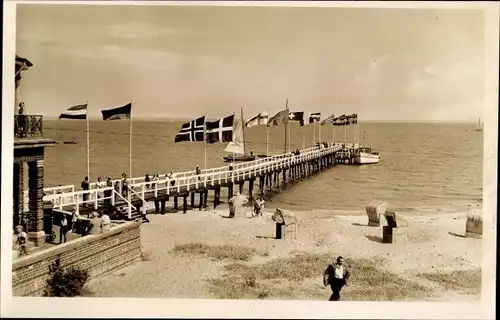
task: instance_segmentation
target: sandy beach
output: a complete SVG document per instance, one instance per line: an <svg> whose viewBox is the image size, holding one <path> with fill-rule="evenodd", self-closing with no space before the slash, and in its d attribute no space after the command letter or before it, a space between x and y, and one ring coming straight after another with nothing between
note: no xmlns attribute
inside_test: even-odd
<svg viewBox="0 0 500 320"><path fill-rule="evenodd" d="M367 216L359 212L341 212L331 211L327 218L312 211L297 212L298 223L297 240L274 240L275 225L270 216L274 209L268 208L262 217L226 219L227 210L190 211L186 214L148 215L151 222L142 225L143 261L107 276L92 280L88 285L88 295L98 297L220 298L327 300L332 292L322 284L322 273L326 267L336 256L343 255L351 269L350 285L342 290L342 300L405 300L450 301L480 299L481 240L462 237L465 231L466 213L412 214L399 214L408 224L408 237L406 243L396 244L381 243L382 227L367 227Z"/></svg>

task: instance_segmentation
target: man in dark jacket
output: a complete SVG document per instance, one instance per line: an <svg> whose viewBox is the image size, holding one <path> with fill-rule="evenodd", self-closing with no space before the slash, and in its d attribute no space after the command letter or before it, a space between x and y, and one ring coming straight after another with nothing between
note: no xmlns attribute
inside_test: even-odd
<svg viewBox="0 0 500 320"><path fill-rule="evenodd" d="M346 285L350 275L349 272L348 267L345 265L343 257L339 256L334 264L330 264L325 271L324 276L324 286L330 285L331 291L332 289L332 294L329 301L340 301L340 292L343 286Z"/></svg>

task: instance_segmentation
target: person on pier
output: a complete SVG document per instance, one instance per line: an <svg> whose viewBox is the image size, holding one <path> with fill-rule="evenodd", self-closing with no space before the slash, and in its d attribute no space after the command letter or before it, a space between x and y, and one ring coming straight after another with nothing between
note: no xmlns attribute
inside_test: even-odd
<svg viewBox="0 0 500 320"><path fill-rule="evenodd" d="M150 186L149 181L150 183L150 178L149 174L146 174L145 177L145 182L148 184L145 184L145 188L148 189L149 189Z"/></svg>
<svg viewBox="0 0 500 320"><path fill-rule="evenodd" d="M59 244L66 243L67 239L68 226L68 222L66 216L67 215L63 213L61 219L60 233L60 237Z"/></svg>
<svg viewBox="0 0 500 320"><path fill-rule="evenodd" d="M82 190L84 191L88 191L89 189L89 180L88 176L85 176L84 181L82 181L81 186ZM83 206L86 207L87 205L86 201L90 200L89 199L89 193L84 193L83 196Z"/></svg>
<svg viewBox="0 0 500 320"><path fill-rule="evenodd" d="M198 177L198 181L201 181L201 177L200 176L202 172L199 166L197 165L196 164L196 169L195 169L197 177Z"/></svg>
<svg viewBox="0 0 500 320"><path fill-rule="evenodd" d="M96 189L102 189L107 185L102 181L101 177L99 177L97 178ZM102 198L104 197L104 193L101 191L97 192L97 198Z"/></svg>
<svg viewBox="0 0 500 320"><path fill-rule="evenodd" d="M105 198L105 203L108 204L111 202L112 190L106 190L104 193ZM107 177L106 186L109 187L113 187L113 185L111 177Z"/></svg>
<svg viewBox="0 0 500 320"><path fill-rule="evenodd" d="M125 173L122 173L122 178L121 182L122 188L122 194L124 198L127 198L128 194L128 181L127 177Z"/></svg>

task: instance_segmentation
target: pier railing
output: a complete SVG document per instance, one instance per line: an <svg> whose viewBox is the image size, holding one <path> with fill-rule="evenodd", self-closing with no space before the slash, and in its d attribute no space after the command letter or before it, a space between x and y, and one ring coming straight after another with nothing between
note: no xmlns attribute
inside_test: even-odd
<svg viewBox="0 0 500 320"><path fill-rule="evenodd" d="M72 185L48 188L44 189L45 194L44 201L51 201L55 207L61 209L65 206L75 206L74 210L78 211L81 204L93 205L96 209L100 203L108 200L114 206L118 198L128 206L128 214L130 218L132 209L137 210L131 203L135 200L140 200L143 204L142 209L146 210L147 195L157 197L160 192L167 195L178 194L184 191L190 191L244 180L251 176L255 177L281 169L286 169L292 166L342 150L343 145L338 144L325 148L314 147L301 150L299 155L288 153L232 165L232 170L229 165L221 167L204 170L199 174L194 171L183 172L173 178L163 178L158 180L146 182L144 177L130 179L127 188L127 197L123 196L122 185L117 191L113 186L109 187L97 188L95 182L90 190L82 191L75 191ZM105 196L110 190L112 195Z"/></svg>
<svg viewBox="0 0 500 320"><path fill-rule="evenodd" d="M14 138L41 138L43 134L43 124L41 115L14 115Z"/></svg>
<svg viewBox="0 0 500 320"><path fill-rule="evenodd" d="M54 206L58 207L62 205L65 205L69 203L64 197L59 197L56 195L60 195L74 192L74 185L66 185L64 186L60 186L44 188L44 200L49 199L49 198L54 200L49 200L54 203ZM26 212L29 211L29 191L23 191L24 201L24 209Z"/></svg>

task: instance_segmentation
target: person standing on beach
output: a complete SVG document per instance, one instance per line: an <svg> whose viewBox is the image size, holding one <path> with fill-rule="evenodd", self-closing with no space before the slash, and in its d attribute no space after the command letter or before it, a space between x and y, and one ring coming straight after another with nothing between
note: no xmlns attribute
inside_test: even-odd
<svg viewBox="0 0 500 320"><path fill-rule="evenodd" d="M332 291L332 295L330 297L329 301L340 301L340 292L343 286L347 284L348 279L350 275L349 271L347 267L344 263L343 257L339 256L336 261L336 263L328 265L327 269L324 273L323 281L325 286L329 285Z"/></svg>
<svg viewBox="0 0 500 320"><path fill-rule="evenodd" d="M89 179L87 175L82 182L81 185L82 190L84 191L88 191L89 189ZM89 197L89 193L85 193L84 195L83 193L83 199L84 203L83 206L86 207L87 205L86 201L88 201Z"/></svg>

